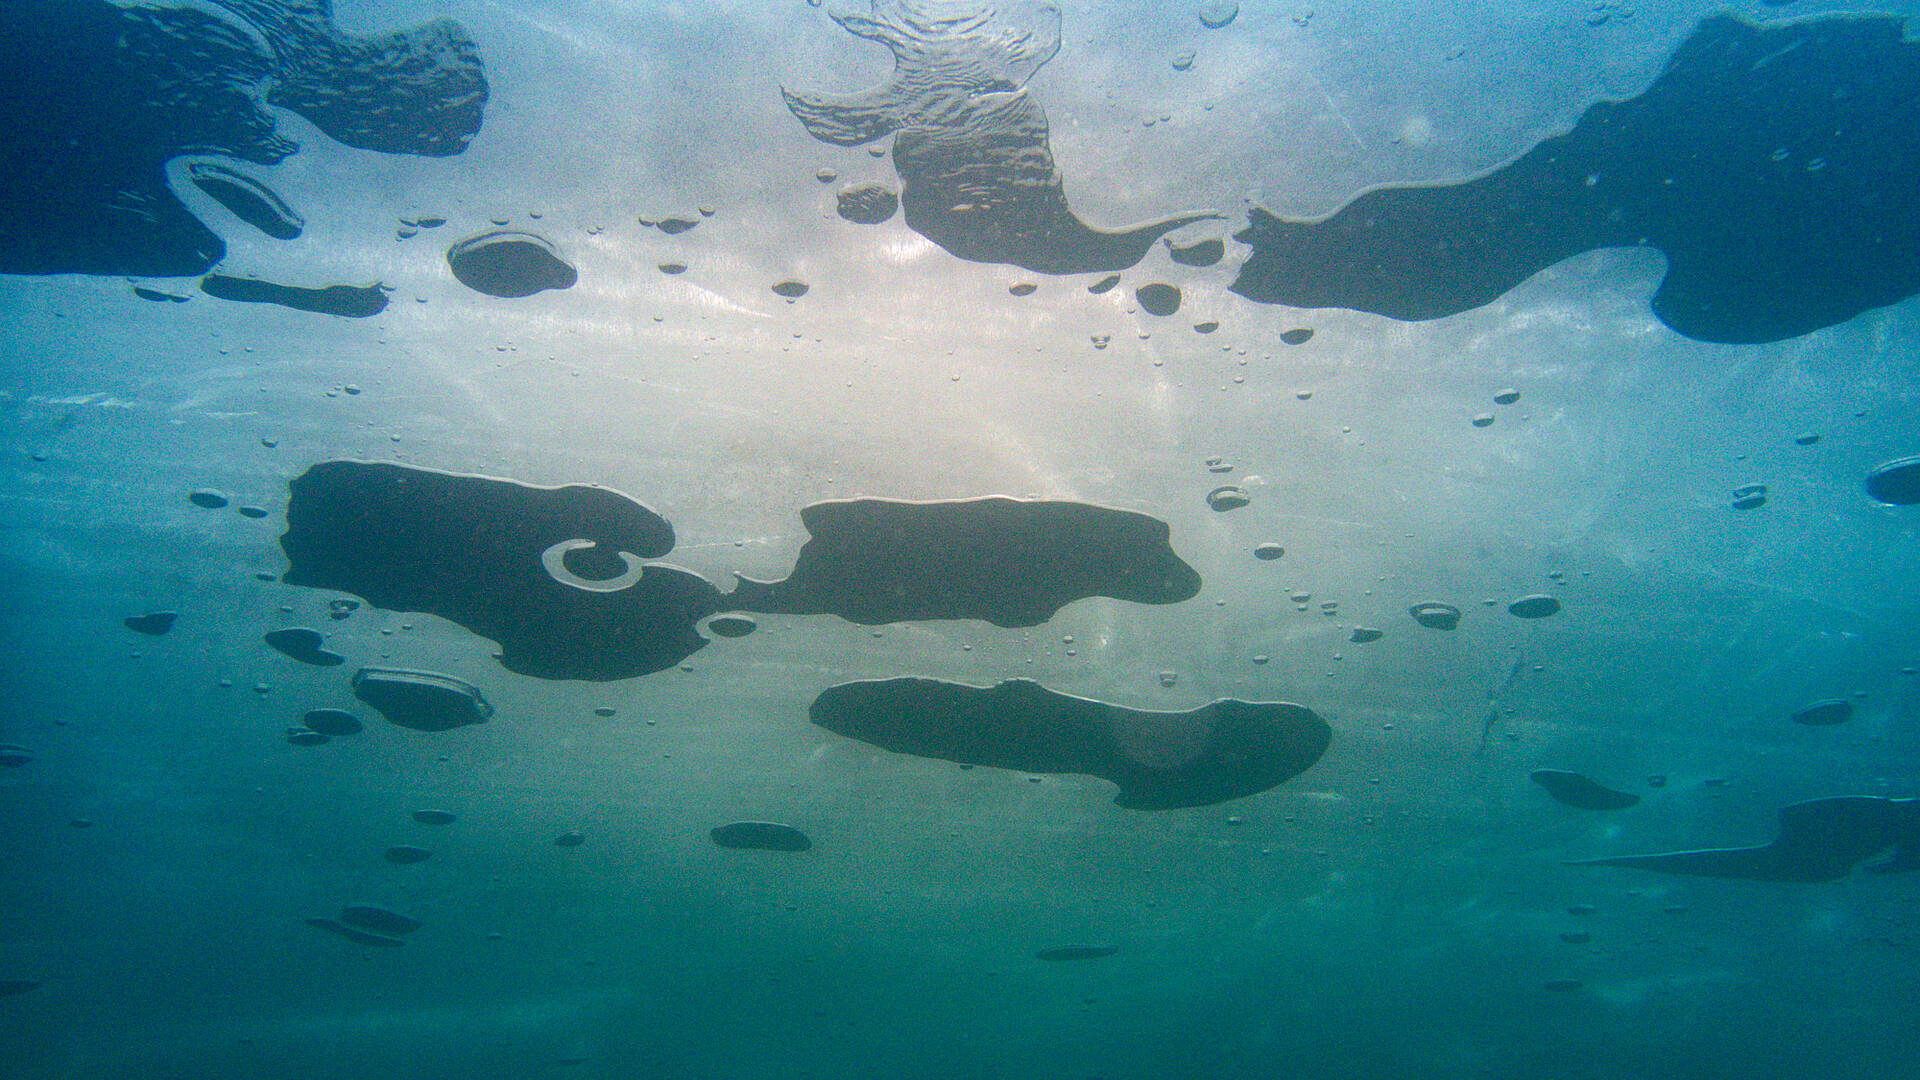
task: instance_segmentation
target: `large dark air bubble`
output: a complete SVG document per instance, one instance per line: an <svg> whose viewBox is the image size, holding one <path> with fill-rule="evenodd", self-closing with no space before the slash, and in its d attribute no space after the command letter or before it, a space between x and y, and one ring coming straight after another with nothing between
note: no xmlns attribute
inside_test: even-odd
<svg viewBox="0 0 1920 1080"><path fill-rule="evenodd" d="M941 503L867 499L815 504L800 511L810 535L789 578L771 584L744 579L725 596L697 574L644 560L667 554L675 541L666 519L616 491L579 485L544 487L385 463L334 461L315 465L291 482L282 547L290 562L286 583L351 592L387 610L432 612L500 643L502 663L512 671L544 678L617 680L665 669L707 644L694 624L721 611L837 615L856 623L879 624L915 619L978 619L1005 627L1037 626L1074 600L1101 595L1146 604L1177 603L1198 594L1200 576L1171 549L1167 524L1144 514L1083 504L990 497ZM743 637L753 623L737 619L716 634Z"/></svg>
<svg viewBox="0 0 1920 1080"><path fill-rule="evenodd" d="M671 667L706 644L693 625L719 608L719 593L700 576L668 566L650 565L627 587L602 591L566 566L567 548L579 540L642 559L665 555L674 545L673 529L664 518L616 491L588 486L538 487L505 480L368 462L336 461L315 465L291 483L286 532L280 541L291 565L283 579L288 583L351 592L384 609L438 614L499 643L502 662L511 671L543 678L605 680L632 677Z"/></svg>
<svg viewBox="0 0 1920 1080"><path fill-rule="evenodd" d="M1779 833L1770 844L1754 847L1695 850L1583 860L1578 864L1633 867L1686 875L1780 882L1826 882L1846 876L1858 863L1893 848L1890 857L1867 868L1876 873L1920 871L1920 799L1846 796L1811 800L1783 807L1779 812Z"/></svg>
<svg viewBox="0 0 1920 1080"><path fill-rule="evenodd" d="M98 0L11 0L0 7L0 187L11 193L0 204L0 274L201 275L225 257L225 243L189 212L168 185L164 164L181 155L213 155L258 165L273 165L299 148L278 131L270 106L298 112L330 137L358 149L437 156L458 154L480 128L488 86L475 45L458 24L444 19L367 39L343 35L333 25L328 0L223 0L194 7L117 6ZM271 236L295 230L299 217L257 183L227 169L209 192Z"/></svg>
<svg viewBox="0 0 1920 1080"><path fill-rule="evenodd" d="M1219 700L1186 712L1143 711L1051 691L1030 680L1012 680L987 689L920 677L840 684L823 692L809 709L813 722L831 731L898 753L1034 773L1085 774L1109 780L1120 786L1114 801L1123 808L1152 810L1212 804L1265 791L1313 766L1332 739L1329 725L1311 710L1295 704Z"/></svg>
<svg viewBox="0 0 1920 1080"><path fill-rule="evenodd" d="M542 291L568 289L577 282L577 272L545 238L525 232L495 231L470 238L453 245L446 254L449 267L457 280L478 292L501 298L522 298Z"/></svg>
<svg viewBox="0 0 1920 1080"><path fill-rule="evenodd" d="M870 499L813 504L800 512L809 534L790 577L772 584L743 579L727 598L728 607L752 612L838 615L856 623L879 624L919 619L980 619L1002 627L1034 626L1049 620L1060 607L1085 597L1104 596L1147 604L1177 603L1198 594L1201 577L1171 549L1167 524L1144 514L1077 503L993 497L933 503Z"/></svg>
<svg viewBox="0 0 1920 1080"><path fill-rule="evenodd" d="M842 95L782 89L788 106L815 139L851 147L894 134L892 158L903 183L901 198L907 225L954 255L971 261L1014 264L1040 273L1065 274L1119 270L1135 265L1161 236L1189 222L1218 215L1194 212L1115 232L1088 227L1070 211L1048 142L1049 124L1040 102L1026 89L1027 80L1059 50L1061 14L1052 5L1018 2L961 17L940 18L903 4L875 3L869 15L837 13L832 18L850 32L888 47L896 64L889 82L862 93Z"/></svg>
<svg viewBox="0 0 1920 1080"><path fill-rule="evenodd" d="M1439 318L1485 305L1547 266L1593 248L1635 245L1658 247L1668 258L1668 271L1653 299L1654 314L1679 334L1711 342L1756 343L1800 336L1920 292L1920 55L1897 16L1843 17L1763 27L1723 15L1703 21L1645 93L1628 101L1593 105L1571 132L1544 141L1522 157L1483 176L1451 185L1381 188L1365 193L1326 220L1289 222L1257 209L1238 239L1254 248L1232 289L1253 300L1299 307L1344 307L1409 321Z"/></svg>

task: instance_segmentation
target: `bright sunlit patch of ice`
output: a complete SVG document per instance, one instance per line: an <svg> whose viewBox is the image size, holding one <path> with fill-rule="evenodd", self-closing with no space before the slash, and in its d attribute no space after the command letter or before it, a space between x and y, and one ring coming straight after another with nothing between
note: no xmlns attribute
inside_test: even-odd
<svg viewBox="0 0 1920 1080"><path fill-rule="evenodd" d="M122 408L132 408L136 406L133 402L113 397L104 393L74 394L58 396L32 395L27 399L29 403L42 405L87 406Z"/></svg>
<svg viewBox="0 0 1920 1080"><path fill-rule="evenodd" d="M674 282L667 285L661 290L664 298L670 302L684 303L709 310L746 315L758 318L770 318L767 313L742 306L722 295L702 286L686 282Z"/></svg>
<svg viewBox="0 0 1920 1080"><path fill-rule="evenodd" d="M513 19L550 38L564 43L584 56L606 56L631 55L634 50L630 45L624 45L605 34L586 34L576 28L565 26L516 5L506 4L491 4L490 8L497 14Z"/></svg>
<svg viewBox="0 0 1920 1080"><path fill-rule="evenodd" d="M1024 490L1035 492L1048 498L1071 499L1078 497L1074 487L1063 473L1049 467L1043 456L1012 426L987 420L983 424L983 433L1001 459L1024 473L1028 481Z"/></svg>
<svg viewBox="0 0 1920 1080"><path fill-rule="evenodd" d="M920 260L938 249L931 241L914 232L887 238L876 247L881 259L891 265L907 265Z"/></svg>

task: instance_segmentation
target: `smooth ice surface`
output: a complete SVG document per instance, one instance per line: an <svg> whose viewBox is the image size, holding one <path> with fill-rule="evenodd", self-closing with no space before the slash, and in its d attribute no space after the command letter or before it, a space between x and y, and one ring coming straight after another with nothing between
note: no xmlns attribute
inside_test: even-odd
<svg viewBox="0 0 1920 1080"><path fill-rule="evenodd" d="M1920 913L1901 801L1920 795L1920 314L1911 287L1912 3L1342 3L654 0L16 0L0 7L0 667L0 1057L8 1078L540 1077L1611 1080L1620 1077L1889 1080L1910 1075ZM1023 679L1105 716L1172 717L1135 746L1171 754L1211 701L1294 702L1328 724L1326 749L1292 777L1206 805L1124 808L1101 776L900 752L809 722L830 688L903 679L983 691ZM806 509L980 506L992 499L1156 526L1103 556L1002 514L827 551ZM462 285L446 255L464 239L504 233L539 237L574 279L509 299ZM1326 245L1291 271L1326 294L1247 297L1234 284L1287 278L1243 239L1259 210ZM1529 776L1546 769L1597 779L1639 805L1594 811L1558 803ZM812 840L805 853L724 848L714 828L781 822ZM340 666L301 664L263 637L312 629ZM789 585L784 610L728 610L738 580ZM1497 230L1461 229L1462 198L1504 185ZM347 922L343 907L381 908L422 924L403 936ZM1162 567L1156 590L1098 588L1137 564ZM1844 724L1794 721L1825 702L1851 706ZM1560 603L1549 618L1508 610L1529 596Z"/></svg>

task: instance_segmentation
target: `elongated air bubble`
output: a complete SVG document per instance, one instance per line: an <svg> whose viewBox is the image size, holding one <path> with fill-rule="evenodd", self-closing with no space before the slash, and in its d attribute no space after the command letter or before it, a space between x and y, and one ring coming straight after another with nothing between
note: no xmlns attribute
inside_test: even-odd
<svg viewBox="0 0 1920 1080"><path fill-rule="evenodd" d="M606 593L622 591L637 583L641 579L643 568L640 559L625 551L615 552L626 568L618 577L597 580L583 578L566 568L564 561L565 555L570 551L597 546L594 540L576 538L559 542L544 550L541 556L542 565L551 578L560 583L589 592Z"/></svg>
<svg viewBox="0 0 1920 1080"><path fill-rule="evenodd" d="M208 162L192 162L187 167L187 175L195 185L239 218L263 233L276 239L289 240L299 237L304 229L303 219L279 195L257 179L221 165Z"/></svg>

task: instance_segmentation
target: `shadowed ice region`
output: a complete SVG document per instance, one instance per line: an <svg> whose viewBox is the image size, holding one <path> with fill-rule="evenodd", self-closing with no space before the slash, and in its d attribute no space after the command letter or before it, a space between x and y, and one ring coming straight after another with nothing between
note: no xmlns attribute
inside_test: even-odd
<svg viewBox="0 0 1920 1080"><path fill-rule="evenodd" d="M278 131L272 108L290 109L347 146L381 152L439 156L459 153L480 127L488 86L474 43L457 23L442 18L397 32L364 37L343 34L333 26L331 0L211 0L191 6L114 5L101 0L15 0L0 6L0 43L8 58L0 67L0 185L11 194L0 205L0 273L184 276L204 273L225 255L225 245L170 190L164 165L175 157L213 155L264 166L277 163L299 148ZM210 193L272 236L289 231L299 219L253 184L221 180Z"/></svg>
<svg viewBox="0 0 1920 1080"><path fill-rule="evenodd" d="M1376 188L1322 221L1286 221L1256 209L1238 239L1254 248L1231 288L1252 300L1301 307L1343 307L1411 321L1443 317L1485 305L1547 266L1593 248L1648 245L1665 252L1668 270L1651 303L1657 317L1683 336L1711 342L1758 343L1799 336L1920 292L1920 112L1920 45L1904 40L1901 17L1833 17L1761 28L1728 15L1702 21L1646 92L1628 101L1593 104L1573 128L1486 175L1454 184Z"/></svg>
<svg viewBox="0 0 1920 1080"><path fill-rule="evenodd" d="M1874 873L1920 871L1920 799L1848 796L1812 800L1783 807L1779 812L1779 834L1770 844L1756 847L1694 850L1582 860L1574 864L1635 867L1677 874L1765 881L1816 883L1844 878L1858 863L1893 847L1891 857L1867 868Z"/></svg>
<svg viewBox="0 0 1920 1080"><path fill-rule="evenodd" d="M911 0L872 0L870 15L835 13L832 18L849 32L888 47L896 62L890 81L862 93L843 95L782 89L787 105L814 138L840 146L861 145L894 133L892 156L903 185L901 200L907 225L954 255L975 262L1010 263L1041 273L1066 274L1120 270L1136 264L1162 235L1211 213L1187 214L1114 232L1089 227L1071 212L1048 144L1049 124L1043 108L1024 84L1059 50L1061 13L1051 4L1017 1L992 10L943 18Z"/></svg>
<svg viewBox="0 0 1920 1080"><path fill-rule="evenodd" d="M1167 523L1140 513L1070 502L991 498L933 502L869 499L823 502L803 508L800 516L810 535L789 578L768 584L743 578L725 600L729 609L764 613L831 614L865 625L925 619L979 619L1001 627L1032 627L1048 621L1063 605L1097 595L1146 604L1179 603L1199 593L1201 577L1171 549Z"/></svg>
<svg viewBox="0 0 1920 1080"><path fill-rule="evenodd" d="M579 485L550 487L380 463L335 461L315 465L290 483L287 530L279 541L291 565L283 579L289 584L348 591L383 609L433 613L498 642L505 668L539 678L607 680L632 677L671 667L707 643L693 625L720 606L718 590L698 575L666 565L639 566L639 559L663 556L674 544L673 529L664 518L615 490Z"/></svg>
<svg viewBox="0 0 1920 1080"><path fill-rule="evenodd" d="M924 677L845 683L823 691L810 707L810 719L823 728L891 752L1032 773L1081 774L1103 778L1120 786L1114 802L1125 808L1150 810L1206 805L1263 792L1306 770L1319 760L1332 739L1329 724L1311 710L1291 703L1249 703L1226 698L1183 713L1142 711L1051 691L1030 680L1012 680L984 689Z"/></svg>

